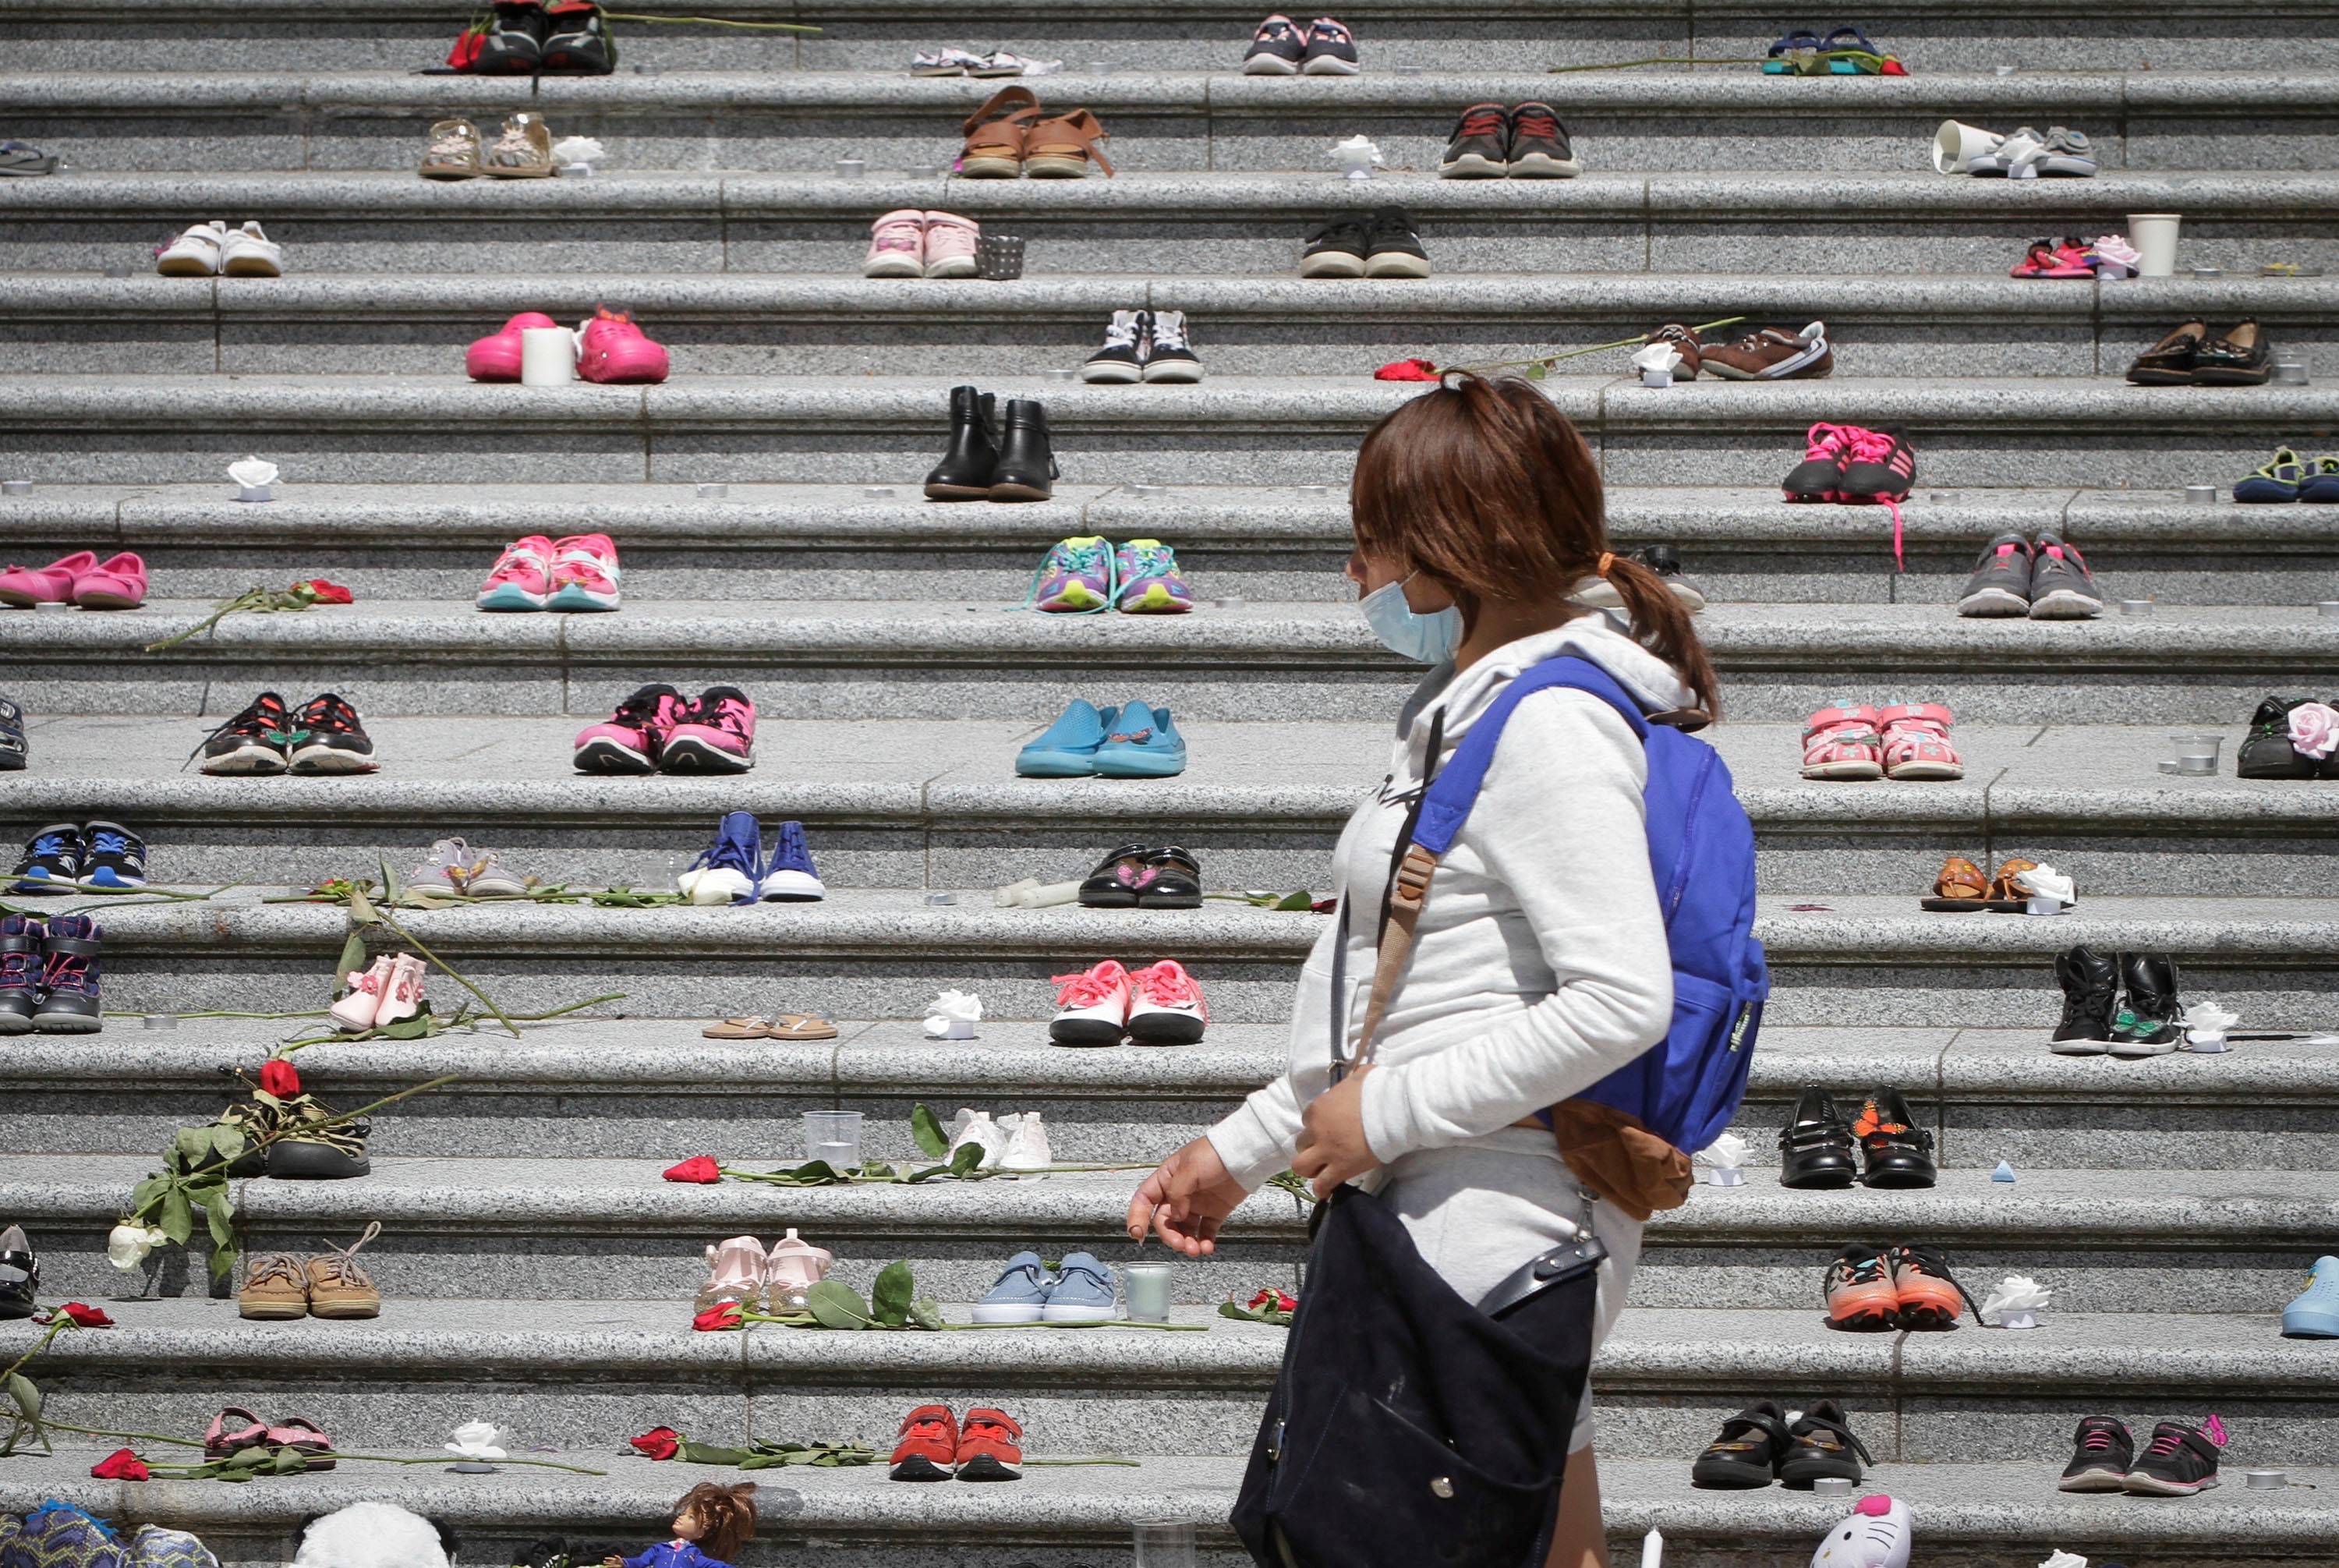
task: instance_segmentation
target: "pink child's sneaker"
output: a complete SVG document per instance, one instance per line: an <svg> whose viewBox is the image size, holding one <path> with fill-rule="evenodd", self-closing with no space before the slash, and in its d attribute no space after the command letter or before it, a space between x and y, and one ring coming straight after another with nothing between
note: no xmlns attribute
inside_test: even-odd
<svg viewBox="0 0 2339 1568"><path fill-rule="evenodd" d="M597 306L597 314L582 329L577 370L581 380L602 383L661 383L668 377L669 362L666 349L647 339L627 312L613 312Z"/></svg>
<svg viewBox="0 0 2339 1568"><path fill-rule="evenodd" d="M923 217L918 209L887 212L873 222L869 247L864 254L864 275L867 278L919 278L926 275Z"/></svg>
<svg viewBox="0 0 2339 1568"><path fill-rule="evenodd" d="M620 606L618 582L621 575L614 544L606 534L564 537L551 545L551 594L544 607L553 611L613 611Z"/></svg>
<svg viewBox="0 0 2339 1568"><path fill-rule="evenodd" d="M669 738L690 710L689 702L672 685L656 685L642 687L625 700L609 718L582 729L574 741L574 766L580 772L591 774L646 774L656 772Z"/></svg>
<svg viewBox="0 0 2339 1568"><path fill-rule="evenodd" d="M528 311L512 316L497 333L472 341L466 353L466 370L471 380L483 382L518 382L521 377L522 346L521 331L528 328L553 328L558 324L543 312Z"/></svg>
<svg viewBox="0 0 2339 1568"><path fill-rule="evenodd" d="M94 570L98 562L94 553L84 550L64 557L42 568L10 566L0 571L0 602L16 607L31 607L41 603L70 603L75 579Z"/></svg>
<svg viewBox="0 0 2339 1568"><path fill-rule="evenodd" d="M476 597L477 607L488 611L533 611L545 609L552 587L550 574L554 546L545 536L528 536L508 545Z"/></svg>
<svg viewBox="0 0 2339 1568"><path fill-rule="evenodd" d="M980 226L972 220L943 212L929 212L923 214L925 224L925 277L932 279L973 277L978 272L977 250Z"/></svg>
<svg viewBox="0 0 2339 1568"><path fill-rule="evenodd" d="M147 592L147 572L141 557L127 551L119 553L73 579L73 602L84 609L104 610L133 609L142 606Z"/></svg>
<svg viewBox="0 0 2339 1568"><path fill-rule="evenodd" d="M660 762L662 771L676 773L741 773L752 768L755 711L752 701L735 686L719 685L706 689L681 717L666 742Z"/></svg>

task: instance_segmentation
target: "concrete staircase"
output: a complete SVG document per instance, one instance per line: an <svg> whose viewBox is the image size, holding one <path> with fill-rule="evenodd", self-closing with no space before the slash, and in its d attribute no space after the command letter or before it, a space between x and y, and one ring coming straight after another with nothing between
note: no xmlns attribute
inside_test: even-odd
<svg viewBox="0 0 2339 1568"><path fill-rule="evenodd" d="M698 1436L846 1436L885 1447L908 1405L995 1402L1025 1421L1032 1452L1136 1466L1035 1468L1012 1486L889 1484L880 1469L765 1474L764 1533L745 1568L1070 1568L1123 1561L1130 1521L1200 1520L1211 1563L1238 1561L1224 1520L1281 1332L1215 1318L1210 1305L1290 1283L1305 1225L1280 1193L1253 1198L1219 1259L1179 1268L1179 1318L1208 1334L691 1335L700 1246L796 1226L864 1287L886 1261L964 1310L1005 1256L1087 1247L1120 1261L1128 1174L800 1191L666 1184L657 1171L684 1155L753 1168L800 1158L799 1112L840 1107L869 1115L873 1152L906 1157L911 1108L1040 1109L1070 1159L1156 1157L1278 1070L1296 967L1321 919L1216 901L1199 912L1003 911L996 883L1077 875L1130 839L1184 842L1215 889L1324 887L1339 823L1384 767L1390 715L1413 679L1350 611L1344 487L1357 437L1413 390L1369 369L1419 353L1446 363L1522 358L1672 321L1826 319L1839 342L1833 379L1772 386L1626 384L1621 354L1563 360L1545 390L1585 429L1624 542L1673 541L1716 602L1702 616L1732 721L1712 732L1754 818L1776 993L1740 1129L1762 1161L1804 1084L1900 1085L1941 1139L1943 1177L1929 1192L1780 1190L1768 1165L1742 1190L1702 1188L1652 1228L1623 1324L1595 1371L1602 1471L1619 1557L1661 1527L1689 1568L1799 1563L1841 1505L1774 1491L1693 1491L1686 1471L1719 1421L1755 1398L1836 1398L1910 1500L1927 1565L2028 1568L2057 1545L2137 1568L2327 1561L2338 1524L2339 1351L2277 1336L2306 1264L2339 1242L2339 1051L2282 1042L2133 1064L2045 1051L2049 954L2080 941L2175 955L2189 994L2216 993L2251 1026L2330 1023L2339 920L2326 786L2230 776L2240 725L2265 693L2339 687L2339 513L2185 503L2276 447L2333 446L2339 396L2307 387L2142 390L2119 380L2131 357L2186 317L2253 317L2322 376L2339 282L2259 275L2270 261L2339 267L2339 33L2323 6L2171 0L2110 8L1904 0L1863 20L1908 80L1772 81L1746 65L1545 74L1545 66L1761 54L1781 18L1741 3L1437 0L1350 7L1367 73L1354 81L1260 81L1234 74L1254 11L995 0L972 20L931 0L697 0L699 11L822 25L816 38L620 25L624 69L610 79L528 84L420 75L461 18L433 0L0 0L0 128L64 154L74 172L0 184L0 557L43 561L74 547L134 548L155 574L144 610L0 616L0 687L34 718L31 770L0 776L0 834L108 815L147 835L157 881L222 895L108 912L107 997L123 1013L103 1036L0 1042L0 1219L26 1225L54 1296L105 1301L122 1326L69 1337L35 1371L76 1425L194 1431L222 1403L310 1415L358 1452L429 1454L454 1424L483 1415L603 1477L351 1465L322 1475L224 1487L85 1477L91 1454L0 1462L0 1508L64 1497L195 1529L237 1566L283 1562L305 1516L359 1495L447 1518L491 1564L553 1530L629 1549L707 1472L659 1469L621 1449L657 1424ZM117 1275L103 1235L173 1127L202 1119L287 1025L220 1019L147 1032L143 1012L284 1011L319 1005L342 933L337 911L264 900L387 861L402 871L445 833L579 886L655 885L736 806L806 823L825 903L752 911L480 907L405 917L440 952L522 1011L625 991L593 1015L494 1034L321 1048L301 1070L335 1104L444 1074L459 1086L380 1119L373 1175L344 1184L247 1184L247 1242L311 1251L380 1218L378 1323L247 1324L209 1293L200 1256ZM1095 107L1125 173L1080 183L915 175L991 86L905 74L916 47L994 44L1063 58L1048 103ZM1821 1269L1845 1240L1933 1239L1977 1291L2027 1271L2058 1290L2033 1333L1852 1336L1829 1333L1817 1308ZM567 741L638 683L738 681L764 712L759 767L739 781L578 779ZM476 387L452 374L468 340L517 311L620 303L671 348L676 370L655 389ZM387 762L378 776L215 781L180 768L199 738L263 687L358 702ZM1207 987L1214 1021L1204 1045L1067 1052L1045 1040L1051 976L1103 956L1186 961ZM931 506L917 484L940 448L948 387L1044 399L1066 477L1051 503ZM1955 706L1962 783L1810 784L1799 778L1796 723L1839 695ZM1031 566L1072 532L1174 545L1205 601L1171 623L1012 615ZM2077 1418L2226 1418L2226 1489L2172 1503L2054 1490ZM1184 775L1158 784L1022 781L1017 746L1076 694L1177 708L1193 751ZM1949 609L1980 544L2008 528L2066 534L2113 597L2158 603L2089 624L1976 623ZM593 180L435 185L410 173L431 120L530 108L610 146ZM481 616L469 596L503 543L524 533L607 529L627 567L625 609L600 617ZM1894 561L1880 509L1783 506L1774 484L1817 419L1906 426L1920 456ZM870 217L898 205L943 207L1030 242L1026 278L1013 284L864 281L857 261ZM1554 103L1590 172L1570 182L1440 182L1433 164L1455 113L1480 97ZM2039 234L2097 233L2143 210L2186 213L2184 261L2225 273L2100 286L2003 275ZM1924 140L1939 118L2088 131L2104 153L2094 181L1988 182L1927 170ZM1418 219L1438 275L1424 282L1303 282L1294 275L1307 222L1395 201ZM1210 378L1196 388L1089 388L1054 375L1133 305L1185 310ZM2042 859L2077 876L2082 902L2055 923L1916 908L1944 854ZM151 244L201 218L258 216L286 244L291 274L212 283L151 275ZM324 575L358 602L145 648L221 597ZM698 1021L744 1011L822 1011L842 1021L819 1047L716 1042ZM2226 735L2226 777L2176 780L2156 771L2172 726ZM989 1006L982 1041L940 1045L914 1021L945 985ZM1325 172L1328 143L1365 132L1397 167L1351 188ZM227 462L257 451L285 470L267 507L228 499ZM2282 1466L2321 1491L2245 1492L2239 1473Z"/></svg>

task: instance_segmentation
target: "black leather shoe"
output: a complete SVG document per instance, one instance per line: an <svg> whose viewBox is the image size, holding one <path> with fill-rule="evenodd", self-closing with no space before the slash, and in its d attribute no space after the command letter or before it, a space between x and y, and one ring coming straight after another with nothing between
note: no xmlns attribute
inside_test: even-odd
<svg viewBox="0 0 2339 1568"><path fill-rule="evenodd" d="M971 386L960 386L951 390L951 437L945 454L925 478L924 492L929 498L940 500L981 500L989 497L998 458L994 399Z"/></svg>
<svg viewBox="0 0 2339 1568"><path fill-rule="evenodd" d="M2166 957L2144 953L2122 953L2118 959L2120 975L2127 992L2124 1003L2116 1018L2110 1049L2112 1054L2125 1056L2159 1055L2173 1051L2183 1037L2182 1005L2177 993L2177 975L2173 962Z"/></svg>
<svg viewBox="0 0 2339 1568"><path fill-rule="evenodd" d="M1096 908L1134 908L1140 902L1139 891L1147 870L1148 847L1132 843L1110 852L1081 883L1077 896L1080 906Z"/></svg>
<svg viewBox="0 0 2339 1568"><path fill-rule="evenodd" d="M1692 1485L1710 1489L1749 1489L1768 1486L1777 1478L1776 1466L1791 1444L1784 1411L1775 1402L1761 1401L1724 1422L1719 1435L1693 1464Z"/></svg>
<svg viewBox="0 0 2339 1568"><path fill-rule="evenodd" d="M2270 379L2272 365L2270 344L2255 320L2245 320L2201 348L2195 359L2195 379L2199 385L2263 385Z"/></svg>
<svg viewBox="0 0 2339 1568"><path fill-rule="evenodd" d="M40 1271L38 1260L23 1228L12 1225L0 1232L0 1321L27 1318L35 1311Z"/></svg>
<svg viewBox="0 0 2339 1568"><path fill-rule="evenodd" d="M1869 1097L1852 1128L1860 1139L1865 1161L1861 1182L1871 1188L1930 1188L1937 1181L1932 1134L1918 1125L1902 1095L1895 1089L1880 1087Z"/></svg>
<svg viewBox="0 0 2339 1568"><path fill-rule="evenodd" d="M1873 1465L1873 1458L1850 1430L1846 1415L1834 1400L1822 1399L1815 1403L1790 1430L1790 1443L1777 1467L1780 1480L1787 1488L1810 1489L1815 1480L1831 1477L1847 1478L1857 1484L1862 1476L1861 1462Z"/></svg>
<svg viewBox="0 0 2339 1568"><path fill-rule="evenodd" d="M1780 1134L1782 1187L1804 1189L1844 1188L1852 1185L1858 1171L1851 1128L1841 1115L1828 1092L1816 1086L1806 1087L1798 1101L1792 1120Z"/></svg>
<svg viewBox="0 0 2339 1568"><path fill-rule="evenodd" d="M1044 407L1034 399L1011 399L1006 405L997 461L987 493L991 501L1043 501L1051 498L1051 482L1060 475L1051 452Z"/></svg>
<svg viewBox="0 0 2339 1568"><path fill-rule="evenodd" d="M2051 1038L2050 1050L2057 1055L2104 1055L2114 1037L2119 972L2112 962L2082 944L2055 957L2054 971L2064 997L2063 1014Z"/></svg>
<svg viewBox="0 0 2339 1568"><path fill-rule="evenodd" d="M2315 777L2323 764L2294 749L2288 724L2290 711L2312 699L2286 699L2270 695L2259 705L2251 720L2249 729L2237 752L2235 773L2241 778L2306 779Z"/></svg>
<svg viewBox="0 0 2339 1568"><path fill-rule="evenodd" d="M1149 853L1145 867L1151 876L1140 885L1138 901L1140 907L1160 909L1199 909L1202 900L1198 861L1190 853L1179 846L1162 846Z"/></svg>

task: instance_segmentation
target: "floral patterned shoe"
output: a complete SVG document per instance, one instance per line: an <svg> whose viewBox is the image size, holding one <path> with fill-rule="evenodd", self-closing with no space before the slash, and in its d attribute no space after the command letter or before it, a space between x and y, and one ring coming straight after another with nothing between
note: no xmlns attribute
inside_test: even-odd
<svg viewBox="0 0 2339 1568"><path fill-rule="evenodd" d="M1885 773L1880 745L1879 713L1873 706L1840 704L1813 712L1806 720L1802 736L1804 747L1801 777L1811 780L1863 781L1880 779Z"/></svg>
<svg viewBox="0 0 2339 1568"><path fill-rule="evenodd" d="M1897 781L1955 781L1965 776L1961 760L1947 737L1953 719L1949 709L1939 704L1906 704L1884 707L1878 715L1882 726L1883 771L1886 776Z"/></svg>

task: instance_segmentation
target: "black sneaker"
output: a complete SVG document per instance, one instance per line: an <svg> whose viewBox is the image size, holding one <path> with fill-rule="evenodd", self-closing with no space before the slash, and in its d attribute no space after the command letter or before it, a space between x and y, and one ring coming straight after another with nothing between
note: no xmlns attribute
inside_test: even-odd
<svg viewBox="0 0 2339 1568"><path fill-rule="evenodd" d="M2115 963L2081 943L2056 956L2053 970L2065 1000L2062 1015L2050 1038L2050 1052L2063 1055L2105 1055L2115 1032L2119 973Z"/></svg>
<svg viewBox="0 0 2339 1568"><path fill-rule="evenodd" d="M2218 1485L2218 1463L2226 1435L2220 1418L2211 1414L2196 1429L2168 1421L2157 1425L2146 1452L2136 1459L2123 1479L2123 1490L2133 1494L2172 1496L2191 1495Z"/></svg>
<svg viewBox="0 0 2339 1568"><path fill-rule="evenodd" d="M1574 158L1567 132L1550 105L1534 100L1516 105L1510 113L1506 162L1510 178L1570 178L1581 173L1581 163Z"/></svg>
<svg viewBox="0 0 2339 1568"><path fill-rule="evenodd" d="M365 1147L370 1123L362 1119L340 1122L331 1126L311 1125L338 1114L305 1092L283 1104L281 1123L293 1129L266 1147L266 1172L270 1178L297 1179L335 1179L369 1175L370 1168Z"/></svg>
<svg viewBox="0 0 2339 1568"><path fill-rule="evenodd" d="M1778 1473L1781 1484L1792 1489L1808 1489L1820 1478L1842 1477L1858 1484L1863 1474L1862 1463L1871 1465L1876 1462L1849 1428L1847 1415L1832 1399L1822 1399L1814 1404L1789 1430L1790 1445L1779 1463Z"/></svg>
<svg viewBox="0 0 2339 1568"><path fill-rule="evenodd" d="M2125 1478L2134 1461L2134 1442L2129 1429L2121 1422L2111 1417L2095 1416L2083 1419L2076 1428L2074 1452L2058 1482L2058 1490L2075 1493L2114 1493L2123 1491Z"/></svg>
<svg viewBox="0 0 2339 1568"><path fill-rule="evenodd" d="M79 824L67 823L52 824L39 831L28 841L12 875L9 892L18 894L69 893L77 891L84 846Z"/></svg>
<svg viewBox="0 0 2339 1568"><path fill-rule="evenodd" d="M1483 101L1465 108L1439 163L1439 177L1450 179L1505 177L1508 173L1509 115L1503 104Z"/></svg>
<svg viewBox="0 0 2339 1568"><path fill-rule="evenodd" d="M2031 545L2021 532L2010 531L1999 535L1986 547L1966 585L1957 606L1959 616L1972 618L2020 617L2029 614L2034 562Z"/></svg>
<svg viewBox="0 0 2339 1568"><path fill-rule="evenodd" d="M287 751L292 774L331 774L370 773L379 767L372 743L364 732L355 707L336 695L328 693L312 697L292 719Z"/></svg>
<svg viewBox="0 0 2339 1568"><path fill-rule="evenodd" d="M2037 538L2028 615L2033 619L2090 619L2101 614L2104 602L2081 554L2073 547L2052 533L2042 533Z"/></svg>
<svg viewBox="0 0 2339 1568"><path fill-rule="evenodd" d="M1148 339L1147 312L1140 310L1115 311L1106 330L1103 345L1085 360L1081 372L1083 382L1110 384L1133 384L1142 380Z"/></svg>
<svg viewBox="0 0 2339 1568"><path fill-rule="evenodd" d="M1692 1485L1710 1489L1749 1489L1767 1486L1777 1478L1776 1466L1791 1445L1784 1411L1775 1403L1768 1400L1758 1402L1724 1422L1718 1435L1692 1464Z"/></svg>
<svg viewBox="0 0 2339 1568"><path fill-rule="evenodd" d="M1287 16L1278 13L1265 19L1258 26L1242 64L1243 74L1288 75L1298 74L1307 47L1298 26Z"/></svg>
<svg viewBox="0 0 2339 1568"><path fill-rule="evenodd" d="M1144 358L1143 379L1148 383L1197 384L1203 377L1202 367L1188 339L1183 311L1147 311L1146 327L1149 341Z"/></svg>
<svg viewBox="0 0 2339 1568"><path fill-rule="evenodd" d="M1359 64L1353 35L1344 24L1327 16L1314 19L1308 30L1301 69L1305 74L1353 76L1358 74Z"/></svg>
<svg viewBox="0 0 2339 1568"><path fill-rule="evenodd" d="M1933 1135L1917 1124L1901 1093L1894 1088L1879 1088L1867 1099L1851 1129L1860 1143L1864 1158L1863 1185L1874 1188L1929 1188L1937 1184L1937 1169L1933 1155Z"/></svg>
<svg viewBox="0 0 2339 1568"><path fill-rule="evenodd" d="M2256 708L2236 756L2236 776L2244 778L2266 779L2298 779L2316 777L2319 768L2318 760L2296 752L2291 738L2288 718L2290 711L2312 699L2285 699L2270 695Z"/></svg>
<svg viewBox="0 0 2339 1568"><path fill-rule="evenodd" d="M1304 278L1360 278L1366 274L1368 241L1366 223L1349 215L1327 220L1308 232L1299 273Z"/></svg>
<svg viewBox="0 0 2339 1568"><path fill-rule="evenodd" d="M80 884L85 891L117 892L135 890L146 886L146 848L141 837L112 822L92 821L83 828L84 853L80 869Z"/></svg>
<svg viewBox="0 0 2339 1568"><path fill-rule="evenodd" d="M21 771L26 766L28 750L21 707L11 700L0 696L0 771Z"/></svg>
<svg viewBox="0 0 2339 1568"><path fill-rule="evenodd" d="M618 50L614 36L607 32L601 7L591 0L567 0L546 8L539 68L545 74L604 75L615 73Z"/></svg>
<svg viewBox="0 0 2339 1568"><path fill-rule="evenodd" d="M1824 1090L1815 1085L1803 1090L1791 1121L1779 1134L1781 1159L1781 1186L1799 1189L1836 1189L1850 1188L1858 1174L1852 1129Z"/></svg>
<svg viewBox="0 0 2339 1568"><path fill-rule="evenodd" d="M36 1308L40 1267L25 1231L14 1224L0 1232L0 1320L16 1320L29 1317Z"/></svg>
<svg viewBox="0 0 2339 1568"><path fill-rule="evenodd" d="M2184 1033L2184 1009L2178 994L2179 979L2175 964L2166 956L2144 952L2122 952L2116 957L2125 993L2121 1008L2115 1017L2110 1051L2115 1056L2131 1057L2169 1054L2175 1050Z"/></svg>
<svg viewBox="0 0 2339 1568"><path fill-rule="evenodd" d="M475 74L532 74L540 68L548 20L540 0L495 0L480 46L469 70Z"/></svg>
<svg viewBox="0 0 2339 1568"><path fill-rule="evenodd" d="M1364 275L1375 278L1427 278L1430 274L1429 261L1408 214L1401 208L1391 206L1377 210L1367 226Z"/></svg>
<svg viewBox="0 0 2339 1568"><path fill-rule="evenodd" d="M290 715L282 698L273 692L262 692L246 708L217 727L196 749L202 759L201 772L215 775L277 774L288 768L287 746Z"/></svg>

